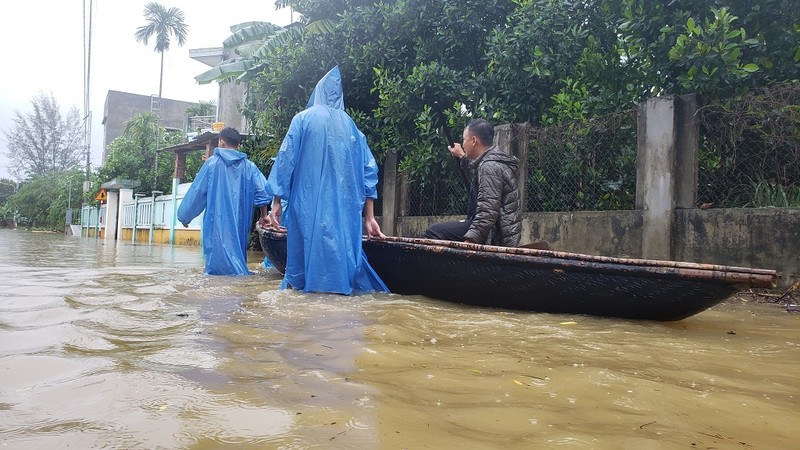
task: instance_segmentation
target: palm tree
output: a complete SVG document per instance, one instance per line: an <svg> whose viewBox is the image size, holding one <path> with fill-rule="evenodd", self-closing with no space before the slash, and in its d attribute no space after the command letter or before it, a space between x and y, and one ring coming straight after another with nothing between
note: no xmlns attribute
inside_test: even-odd
<svg viewBox="0 0 800 450"><path fill-rule="evenodd" d="M216 104L214 100L206 101L200 100L199 102L190 106L186 110L186 115L190 117L205 116L210 116L215 114L216 110Z"/></svg>
<svg viewBox="0 0 800 450"><path fill-rule="evenodd" d="M309 23L303 22L296 22L284 27L267 22L256 21L243 23L231 26L232 35L223 42L223 48L232 49L236 56L221 62L211 69L195 77L198 84L206 84L213 81L224 82L233 80L240 81L248 81L262 71L269 62L270 53L289 42L299 41L305 33L322 35L335 32L336 21L332 19L319 19ZM288 1L278 1L275 6L279 8L290 6Z"/></svg>
<svg viewBox="0 0 800 450"><path fill-rule="evenodd" d="M154 139L157 132L162 125L160 118L157 114L150 112L144 112L136 114L130 119L123 124L123 128L122 135L136 144L142 152L143 156L156 150L156 143Z"/></svg>
<svg viewBox="0 0 800 450"><path fill-rule="evenodd" d="M183 11L176 7L167 8L160 4L155 2L150 2L145 6L144 13L147 24L138 28L134 35L137 41L147 45L150 38L155 36L156 43L154 51L161 53L161 66L158 97L160 101L162 95L163 73L164 52L168 50L170 46L172 35L177 40L179 47L185 43L188 32L188 27L184 21L184 15Z"/></svg>
<svg viewBox="0 0 800 450"><path fill-rule="evenodd" d="M157 149L158 145L158 137L162 131L162 126L159 115L152 112L143 112L135 115L130 119L124 123L122 135L134 143L141 151L141 157L145 167L149 167L152 163L153 171L153 178L152 189L155 190L157 183L158 159Z"/></svg>

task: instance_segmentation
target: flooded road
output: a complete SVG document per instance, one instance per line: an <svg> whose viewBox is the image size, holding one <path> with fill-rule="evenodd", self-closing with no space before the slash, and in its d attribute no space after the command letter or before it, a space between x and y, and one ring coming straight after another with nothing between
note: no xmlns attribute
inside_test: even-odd
<svg viewBox="0 0 800 450"><path fill-rule="evenodd" d="M307 295L277 290L281 278L273 269L260 269L261 255L251 254L251 268L260 272L251 277L210 277L203 274L199 248L118 244L109 246L95 240L0 229L0 447L19 449L67 448L172 449L265 448L420 449L424 448L787 449L800 443L800 314L791 315L776 306L732 301L679 322L665 323L501 311L466 307L411 296L371 295L351 298L334 295Z"/></svg>

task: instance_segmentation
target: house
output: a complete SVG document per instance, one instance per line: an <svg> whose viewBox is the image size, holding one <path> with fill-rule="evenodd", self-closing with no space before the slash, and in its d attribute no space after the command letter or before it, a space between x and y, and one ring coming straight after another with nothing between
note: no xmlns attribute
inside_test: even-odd
<svg viewBox="0 0 800 450"><path fill-rule="evenodd" d="M109 90L105 101L102 125L104 126L103 161L106 159L109 145L114 139L122 134L125 123L138 113L147 112L153 112L158 114L162 123L167 129L178 130L184 130L186 126L186 109L197 103L161 98L156 95L143 95Z"/></svg>
<svg viewBox="0 0 800 450"><path fill-rule="evenodd" d="M217 121L229 126L237 129L241 134L248 134L247 123L239 107L245 98L246 92L246 83L230 82L218 83L219 89L217 101ZM189 49L189 56L195 60L211 67L215 67L224 60L231 56L227 53L233 50L227 50L222 47L216 47L212 48Z"/></svg>

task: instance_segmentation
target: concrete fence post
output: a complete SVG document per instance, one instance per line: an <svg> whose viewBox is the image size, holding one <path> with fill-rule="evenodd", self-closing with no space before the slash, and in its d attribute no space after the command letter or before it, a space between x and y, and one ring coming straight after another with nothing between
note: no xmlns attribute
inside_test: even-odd
<svg viewBox="0 0 800 450"><path fill-rule="evenodd" d="M107 193L107 202L105 230L105 235L104 237L105 241L113 241L117 239L118 222L120 217L119 213L120 197L120 191L109 189Z"/></svg>
<svg viewBox="0 0 800 450"><path fill-rule="evenodd" d="M676 146L676 209L689 209L696 208L698 187L698 164L700 124L698 114L698 102L696 93L676 97Z"/></svg>
<svg viewBox="0 0 800 450"><path fill-rule="evenodd" d="M696 118L697 102L694 96L679 97L668 96L649 99L639 106L638 114L637 155L636 209L643 212L642 247L642 258L668 260L673 258L673 232L675 208L693 208L697 190L697 161L699 126Z"/></svg>
<svg viewBox="0 0 800 450"><path fill-rule="evenodd" d="M383 181L382 210L382 226L384 234L391 235L396 235L396 221L398 210L398 202L400 191L398 183L397 170L398 161L397 160L397 152L393 149L387 153L384 163L383 168L384 177Z"/></svg>
<svg viewBox="0 0 800 450"><path fill-rule="evenodd" d="M119 218L117 222L116 237L117 240L121 240L123 235L122 233L125 225L125 203L133 200L133 189L125 188L120 188L119 191L117 211L117 214Z"/></svg>
<svg viewBox="0 0 800 450"><path fill-rule="evenodd" d="M531 125L527 123L516 123L499 125L494 127L495 132L493 144L501 151L517 157L519 164L519 168L517 180L521 206L524 212L526 209L526 188L528 159L530 132Z"/></svg>
<svg viewBox="0 0 800 450"><path fill-rule="evenodd" d="M523 212L528 210L526 194L527 194L528 165L529 143L530 139L531 125L527 122L519 124L514 124L513 130L514 130L511 153L518 158L519 168L517 179L520 205Z"/></svg>
<svg viewBox="0 0 800 450"><path fill-rule="evenodd" d="M638 108L638 132L637 136L638 150L637 159L636 208L643 211L642 258L668 260L672 256L670 248L675 201L676 139L675 104L673 96L650 98Z"/></svg>

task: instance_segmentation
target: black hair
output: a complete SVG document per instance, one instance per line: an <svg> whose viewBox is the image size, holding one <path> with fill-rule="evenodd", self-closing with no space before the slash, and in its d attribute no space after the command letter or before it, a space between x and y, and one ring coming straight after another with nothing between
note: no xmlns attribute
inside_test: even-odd
<svg viewBox="0 0 800 450"><path fill-rule="evenodd" d="M475 135L482 144L487 147L493 145L494 128L489 122L483 119L473 119L467 124L466 128L471 134Z"/></svg>
<svg viewBox="0 0 800 450"><path fill-rule="evenodd" d="M234 128L230 127L226 127L221 130L219 134L219 138L223 139L227 144L235 148L237 148L240 144L242 139L240 133Z"/></svg>

